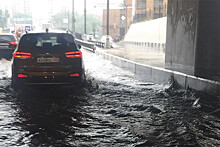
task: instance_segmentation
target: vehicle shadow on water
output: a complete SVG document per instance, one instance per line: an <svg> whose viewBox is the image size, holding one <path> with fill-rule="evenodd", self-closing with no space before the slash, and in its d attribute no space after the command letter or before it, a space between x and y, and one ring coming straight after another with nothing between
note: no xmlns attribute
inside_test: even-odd
<svg viewBox="0 0 220 147"><path fill-rule="evenodd" d="M25 144L37 146L42 145L51 146L49 145L62 146L71 146L68 137L71 133L74 136L75 129L79 128L83 128L88 127L81 123L84 117L87 117L85 112L81 107L87 103L88 97L85 89L81 89L75 90L70 88L54 87L29 87L24 90L17 91L16 94L17 105L19 106L19 117L22 121L21 122L20 127L29 133L19 139L21 144ZM71 138L72 142L75 138ZM27 140L26 144L23 140Z"/></svg>

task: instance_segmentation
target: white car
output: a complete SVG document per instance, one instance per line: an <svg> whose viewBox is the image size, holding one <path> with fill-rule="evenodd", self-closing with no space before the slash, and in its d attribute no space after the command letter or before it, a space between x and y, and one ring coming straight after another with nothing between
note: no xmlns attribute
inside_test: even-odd
<svg viewBox="0 0 220 147"><path fill-rule="evenodd" d="M106 41L107 35L103 36L102 35L101 42L105 44L106 44ZM107 36L109 37L110 45L112 48L113 40L111 36Z"/></svg>
<svg viewBox="0 0 220 147"><path fill-rule="evenodd" d="M95 40L93 35L87 35L86 38L87 36L87 41L97 41Z"/></svg>

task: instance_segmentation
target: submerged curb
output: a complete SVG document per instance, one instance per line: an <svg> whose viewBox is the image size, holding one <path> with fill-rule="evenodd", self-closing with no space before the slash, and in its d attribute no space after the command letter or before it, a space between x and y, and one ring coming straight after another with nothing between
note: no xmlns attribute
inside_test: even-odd
<svg viewBox="0 0 220 147"><path fill-rule="evenodd" d="M96 54L107 60L109 60L115 65L123 69L127 70L131 72L140 80L146 82L150 82L158 84L163 84L169 82L171 77L175 78L174 79L178 84L181 88L186 89L190 88L215 96L220 96L220 83L216 81L209 80L189 75L174 71L156 67L146 65L137 63L120 57L109 54L99 49L97 51L96 49Z"/></svg>

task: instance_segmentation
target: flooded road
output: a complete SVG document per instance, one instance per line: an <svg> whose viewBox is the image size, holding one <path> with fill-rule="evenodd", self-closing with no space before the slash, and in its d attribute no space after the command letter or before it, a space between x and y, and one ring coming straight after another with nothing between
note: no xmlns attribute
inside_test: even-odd
<svg viewBox="0 0 220 147"><path fill-rule="evenodd" d="M219 102L217 98L208 96L191 90L185 91L176 89L174 85L170 84L162 85L157 85L150 83L144 83L134 79L132 74L112 65L109 61L103 60L93 54L87 52L83 52L87 77L87 85L84 89L78 90L55 87L34 87L28 88L22 91L15 92L10 88L11 74L10 70L11 62L4 60L0 60L0 146L89 146L114 146L143 147L147 146L151 147L172 146L220 146L220 121L218 117Z"/></svg>

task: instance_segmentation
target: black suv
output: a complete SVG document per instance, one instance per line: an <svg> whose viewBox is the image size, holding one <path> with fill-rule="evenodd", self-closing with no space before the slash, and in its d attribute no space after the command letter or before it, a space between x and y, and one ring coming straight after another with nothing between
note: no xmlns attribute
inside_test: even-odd
<svg viewBox="0 0 220 147"><path fill-rule="evenodd" d="M21 38L18 47L15 51L13 56L12 73L12 86L15 87L26 85L72 85L79 86L79 84L83 84L85 81L85 76L82 55L81 51L78 49L82 47L80 45L76 45L74 37L70 34L66 33L58 33L44 32L42 33L32 33L24 34Z"/></svg>
<svg viewBox="0 0 220 147"><path fill-rule="evenodd" d="M2 58L11 59L12 57L12 55L17 45L18 45L17 40L14 34L7 33L4 33L0 34L0 58Z"/></svg>

